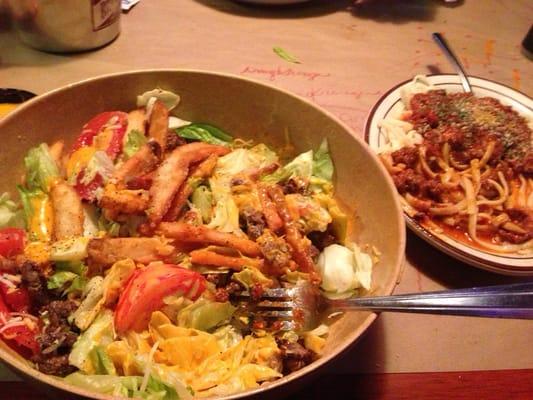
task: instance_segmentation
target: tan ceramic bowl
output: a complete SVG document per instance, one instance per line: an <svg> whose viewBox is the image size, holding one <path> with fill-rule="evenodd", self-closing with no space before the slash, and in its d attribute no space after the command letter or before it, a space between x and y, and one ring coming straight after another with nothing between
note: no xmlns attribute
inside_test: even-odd
<svg viewBox="0 0 533 400"><path fill-rule="evenodd" d="M348 128L329 114L310 103L286 92L247 79L215 73L171 70L153 70L124 73L95 78L61 88L31 100L0 122L0 162L3 172L0 176L0 192L7 191L13 192L22 170L23 157L29 148L43 142L51 142L60 138L74 139L79 133L81 126L95 114L107 110L129 110L135 107L136 95L156 87L168 89L180 94L182 100L178 110L179 116L187 120L207 122L218 126L238 137L263 142L274 147L281 145L287 131L297 153L317 147L324 137L328 138L336 170L335 183L337 196L352 217L351 240L376 246L381 253L380 262L374 267L373 290L376 295L390 294L396 284L404 254L405 230L401 209L391 180L379 161L363 142L350 133ZM329 362L355 342L377 317L371 312L349 312L333 324L323 356L317 361L297 372L254 390L225 397L230 400L248 396L266 397L286 395ZM75 395L103 399L112 397L88 392L36 371L0 341L0 359L26 380L37 384L42 391L52 392L55 397L71 398Z"/></svg>

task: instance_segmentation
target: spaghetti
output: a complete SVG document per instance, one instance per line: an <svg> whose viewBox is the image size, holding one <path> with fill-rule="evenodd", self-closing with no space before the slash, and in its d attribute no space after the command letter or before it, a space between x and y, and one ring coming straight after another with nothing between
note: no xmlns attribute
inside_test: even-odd
<svg viewBox="0 0 533 400"><path fill-rule="evenodd" d="M380 157L391 175L400 194L406 212L424 226L447 233L463 242L491 252L529 254L533 253L533 172L532 131L526 120L511 108L490 97L478 97L464 93L447 93L430 85L424 77L416 77L402 92L402 101L405 108L398 119L388 118L380 123L381 131L386 135L386 142L379 148Z"/></svg>

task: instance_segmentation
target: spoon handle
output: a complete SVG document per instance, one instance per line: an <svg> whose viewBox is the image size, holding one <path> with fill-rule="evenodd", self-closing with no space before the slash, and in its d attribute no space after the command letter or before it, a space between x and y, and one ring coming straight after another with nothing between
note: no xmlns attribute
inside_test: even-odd
<svg viewBox="0 0 533 400"><path fill-rule="evenodd" d="M466 93L471 93L472 91L471 87L463 67L443 36L440 33L436 32L432 34L432 37L439 46L449 61L453 66L455 70L460 77L463 88Z"/></svg>

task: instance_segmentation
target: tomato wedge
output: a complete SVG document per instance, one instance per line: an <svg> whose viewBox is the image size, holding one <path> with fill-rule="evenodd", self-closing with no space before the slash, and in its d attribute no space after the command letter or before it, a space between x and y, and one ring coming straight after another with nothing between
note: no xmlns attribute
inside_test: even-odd
<svg viewBox="0 0 533 400"><path fill-rule="evenodd" d="M15 288L7 286L4 282L0 282L0 292L3 299L8 306L12 311L19 312L27 312L30 307L30 300L28 292L26 288L20 287Z"/></svg>
<svg viewBox="0 0 533 400"><path fill-rule="evenodd" d="M96 190L103 186L104 181L102 175L97 173L91 181L87 183L82 182L85 173L82 169L78 175L75 183L73 186L76 191L81 199L89 201L94 201L96 197Z"/></svg>
<svg viewBox="0 0 533 400"><path fill-rule="evenodd" d="M0 335L5 342L14 350L26 358L39 353L39 345L36 339L36 332L30 329L27 325L22 324L8 327L0 331ZM0 309L1 321L8 321L10 310L0 295ZM1 330L4 322L0 323L0 328Z"/></svg>
<svg viewBox="0 0 533 400"><path fill-rule="evenodd" d="M115 313L115 328L120 334L129 330L140 331L146 329L152 313L163 306L163 300L166 296L177 294L193 300L197 299L205 289L207 283L201 274L172 264L150 264L147 268L136 270L129 279L119 299Z"/></svg>
<svg viewBox="0 0 533 400"><path fill-rule="evenodd" d="M22 253L24 248L25 232L23 229L15 228L4 228L0 230L0 256L8 257Z"/></svg>
<svg viewBox="0 0 533 400"><path fill-rule="evenodd" d="M128 114L120 111L111 111L98 114L83 126L82 131L72 148L72 153L73 152L84 146L92 146L96 137L108 129L110 130L110 137L106 142L107 145L105 150L109 157L114 160L122 150L123 139L126 133L128 121Z"/></svg>

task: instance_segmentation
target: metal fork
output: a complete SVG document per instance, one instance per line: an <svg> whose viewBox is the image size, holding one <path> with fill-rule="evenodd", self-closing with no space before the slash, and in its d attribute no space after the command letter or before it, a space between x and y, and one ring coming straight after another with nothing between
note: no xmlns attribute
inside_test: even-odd
<svg viewBox="0 0 533 400"><path fill-rule="evenodd" d="M291 287L266 290L258 301L254 302L248 292L238 293L237 297L245 306L251 318L269 321L268 327L278 330L306 331L318 326L325 316L335 311L356 310L406 312L451 315L523 319L533 319L533 282L430 292L374 297L359 297L340 300L332 300L325 297L318 288L305 281Z"/></svg>

